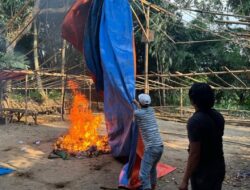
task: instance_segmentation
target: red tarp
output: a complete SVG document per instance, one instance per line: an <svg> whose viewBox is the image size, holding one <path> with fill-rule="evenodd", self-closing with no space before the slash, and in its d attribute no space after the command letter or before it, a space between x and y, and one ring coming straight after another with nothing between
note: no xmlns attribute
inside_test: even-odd
<svg viewBox="0 0 250 190"><path fill-rule="evenodd" d="M16 72L13 70L14 71L10 70L2 70L4 71L0 71L0 81L3 80L15 80L24 79L26 74L25 71L16 71Z"/></svg>
<svg viewBox="0 0 250 190"><path fill-rule="evenodd" d="M81 52L83 52L83 45L84 33L85 25L88 19L88 16L92 0L77 0L73 5L65 17L62 26L62 37L72 44L75 48Z"/></svg>

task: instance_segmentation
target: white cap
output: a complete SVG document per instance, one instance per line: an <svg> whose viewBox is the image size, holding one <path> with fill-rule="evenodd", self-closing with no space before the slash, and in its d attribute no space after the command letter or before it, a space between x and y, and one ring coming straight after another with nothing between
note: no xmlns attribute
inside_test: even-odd
<svg viewBox="0 0 250 190"><path fill-rule="evenodd" d="M138 97L139 101L141 105L149 105L151 102L151 97L147 94L140 94Z"/></svg>

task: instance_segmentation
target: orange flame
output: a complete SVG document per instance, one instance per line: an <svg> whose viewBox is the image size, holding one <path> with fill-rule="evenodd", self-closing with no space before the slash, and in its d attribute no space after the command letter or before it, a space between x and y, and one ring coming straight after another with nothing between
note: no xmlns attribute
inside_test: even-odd
<svg viewBox="0 0 250 190"><path fill-rule="evenodd" d="M73 92L74 96L71 110L70 111L69 119L71 123L71 125L67 134L59 138L56 143L56 149L64 150L73 153L85 151L92 147L96 147L98 151L108 152L109 150L108 144L108 140L107 136L101 136L98 134L98 130L101 126L102 118L101 116L94 115L90 109L89 110L89 105L88 101L85 96L78 92L77 91L77 84L71 81L70 80L69 85Z"/></svg>

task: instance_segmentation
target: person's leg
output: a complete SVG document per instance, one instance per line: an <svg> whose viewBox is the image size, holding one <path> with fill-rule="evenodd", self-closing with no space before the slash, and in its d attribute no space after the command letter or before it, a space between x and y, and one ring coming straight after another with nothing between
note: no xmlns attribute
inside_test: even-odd
<svg viewBox="0 0 250 190"><path fill-rule="evenodd" d="M202 172L201 172L192 176L191 178L191 182L192 190L221 190L222 188L222 184L224 177L224 175L220 173L208 171L204 171Z"/></svg>
<svg viewBox="0 0 250 190"><path fill-rule="evenodd" d="M153 147L152 149L152 153L151 151L152 155L153 159L154 159L151 171L150 172L150 177L152 188L153 189L155 188L157 180L157 164L159 161L162 155L163 151L163 147L161 146L159 147Z"/></svg>
<svg viewBox="0 0 250 190"><path fill-rule="evenodd" d="M214 185L213 190L221 190L222 189L222 185L223 181L217 181Z"/></svg>
<svg viewBox="0 0 250 190"><path fill-rule="evenodd" d="M200 171L195 173L191 176L191 189L194 190L209 190L210 186L209 188L209 177L208 177L206 172L204 171Z"/></svg>
<svg viewBox="0 0 250 190"><path fill-rule="evenodd" d="M139 179L140 179L142 185L142 189L145 190L151 190L150 174L151 168L152 170L153 161L151 156L150 149L146 150L145 150L141 163L139 175Z"/></svg>
<svg viewBox="0 0 250 190"><path fill-rule="evenodd" d="M194 190L199 190L199 185L197 183L198 180L196 176L192 176L190 182L191 180L191 189Z"/></svg>
<svg viewBox="0 0 250 190"><path fill-rule="evenodd" d="M213 175L217 177L214 178L214 181L212 189L217 190L221 190L222 188L222 184L224 180L225 174L225 172L223 171L217 173Z"/></svg>
<svg viewBox="0 0 250 190"><path fill-rule="evenodd" d="M156 167L157 163L153 165L150 173L150 179L152 187L152 188L156 186L157 176L157 172Z"/></svg>

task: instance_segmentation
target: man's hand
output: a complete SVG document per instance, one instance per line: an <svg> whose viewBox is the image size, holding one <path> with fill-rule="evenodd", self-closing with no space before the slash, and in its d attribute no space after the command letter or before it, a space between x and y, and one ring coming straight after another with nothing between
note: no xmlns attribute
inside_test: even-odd
<svg viewBox="0 0 250 190"><path fill-rule="evenodd" d="M187 183L183 181L179 187L179 190L188 190L188 183Z"/></svg>
<svg viewBox="0 0 250 190"><path fill-rule="evenodd" d="M186 168L182 182L179 188L179 190L188 190L188 182L191 176L199 163L200 159L200 151L201 147L200 142L190 142L190 148L188 160Z"/></svg>
<svg viewBox="0 0 250 190"><path fill-rule="evenodd" d="M134 98L133 103L138 104L140 103L135 99Z"/></svg>
<svg viewBox="0 0 250 190"><path fill-rule="evenodd" d="M140 109L141 108L140 103L135 99L134 98L133 103Z"/></svg>

